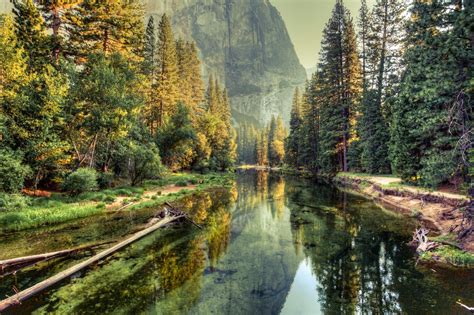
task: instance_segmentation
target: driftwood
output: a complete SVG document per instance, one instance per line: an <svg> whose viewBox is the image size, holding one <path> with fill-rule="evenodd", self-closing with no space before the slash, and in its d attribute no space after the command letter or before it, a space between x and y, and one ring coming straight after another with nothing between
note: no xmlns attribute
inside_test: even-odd
<svg viewBox="0 0 474 315"><path fill-rule="evenodd" d="M105 242L96 244L77 247L75 248L52 252L34 255L15 258L0 261L0 277L9 274L13 271L17 271L23 268L42 262L57 258L66 256L77 253L83 251L92 249L104 245L112 243L110 242Z"/></svg>
<svg viewBox="0 0 474 315"><path fill-rule="evenodd" d="M417 253L422 253L433 249L439 246L434 242L429 241L427 235L429 231L426 229L422 228L416 230L413 236L413 242L418 245L417 250L416 248Z"/></svg>
<svg viewBox="0 0 474 315"><path fill-rule="evenodd" d="M186 213L178 209L172 205L168 202L165 202L165 205L171 209L164 208L166 209L163 211L167 211L168 214L171 214L177 216L177 215L181 216L181 215L185 216L183 218L194 225L200 229L202 229L202 226L199 225L191 219L190 219ZM160 215L162 215L161 213Z"/></svg>
<svg viewBox="0 0 474 315"><path fill-rule="evenodd" d="M470 307L462 303L458 302L456 302L457 304L464 308L472 313L474 313L474 307Z"/></svg>
<svg viewBox="0 0 474 315"><path fill-rule="evenodd" d="M87 260L76 265L45 280L6 299L0 302L0 312L4 311L12 306L20 304L35 295L51 287L65 279L70 277L88 267L104 259L125 247L164 226L174 221L185 217L185 214L175 216L168 216L164 218L157 223L147 228L136 233L131 237L100 253L92 257Z"/></svg>

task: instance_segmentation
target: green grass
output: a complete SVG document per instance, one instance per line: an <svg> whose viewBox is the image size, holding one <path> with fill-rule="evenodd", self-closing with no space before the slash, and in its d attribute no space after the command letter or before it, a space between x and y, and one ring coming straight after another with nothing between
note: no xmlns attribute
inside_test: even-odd
<svg viewBox="0 0 474 315"><path fill-rule="evenodd" d="M474 267L474 255L468 252L463 251L452 246L444 245L437 248L433 251L423 253L420 257L422 261L438 261L443 263L447 263L454 266L459 267L465 267L470 268Z"/></svg>
<svg viewBox="0 0 474 315"><path fill-rule="evenodd" d="M230 173L212 173L206 174L180 173L176 174L170 174L159 180L145 182L141 187L129 187L127 186L93 192L84 193L74 197L64 194L55 193L49 198L43 198L25 197L27 200L23 206L7 211L0 211L0 233L11 231L15 231L56 224L104 213L107 203L111 203L115 201L117 197L127 197L124 203L137 202L137 204L129 208L129 210L139 209L160 204L166 201L172 201L194 192L185 188L178 193L162 196L160 190L150 199L143 202L141 198L146 190L153 189L169 185L176 185L180 183L197 183L196 191L207 189L213 187L231 187L234 182L234 174Z"/></svg>
<svg viewBox="0 0 474 315"><path fill-rule="evenodd" d="M82 203L72 204L66 204L58 202L52 202L45 206L40 207L36 206L32 206L15 212L0 213L0 231L2 232L22 230L41 226L55 224L86 217L98 214L104 212L104 207L97 207L101 204L92 203L80 204Z"/></svg>

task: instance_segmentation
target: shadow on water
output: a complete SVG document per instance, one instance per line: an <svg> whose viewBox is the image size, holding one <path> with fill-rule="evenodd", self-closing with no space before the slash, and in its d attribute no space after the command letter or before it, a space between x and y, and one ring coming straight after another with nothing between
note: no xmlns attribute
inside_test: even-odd
<svg viewBox="0 0 474 315"><path fill-rule="evenodd" d="M223 189L200 193L183 200L180 206L190 212L194 219L206 227L201 231L192 227L171 228L154 233L132 245L101 264L15 309L13 313L98 314L301 314L401 313L412 314L434 314L463 313L455 303L459 299L474 306L473 286L474 274L468 271L438 270L416 266L413 254L406 244L414 227L414 222L384 211L368 200L342 192L328 185L260 171L246 171L238 174L235 188L228 190ZM73 225L70 243L74 243L86 233L92 233L94 240L111 238L133 229L133 224L123 218L115 224L97 217L82 225ZM24 288L78 261L64 260L35 268L17 275L16 284ZM69 230L67 226L59 230L42 233L46 244L52 244L55 237L63 243ZM5 295L13 279L1 279L0 292ZM152 211L135 214L134 222L144 222ZM14 238L10 235L8 248L15 248Z"/></svg>

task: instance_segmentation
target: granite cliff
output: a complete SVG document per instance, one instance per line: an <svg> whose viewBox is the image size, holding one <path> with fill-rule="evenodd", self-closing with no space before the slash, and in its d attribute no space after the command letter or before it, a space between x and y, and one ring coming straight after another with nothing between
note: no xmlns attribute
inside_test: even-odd
<svg viewBox="0 0 474 315"><path fill-rule="evenodd" d="M206 79L209 74L213 74L226 84L231 97L234 117L237 122L245 120L263 123L268 122L272 115L281 113L287 122L289 118L292 94L295 87L304 84L306 77L305 70L299 61L283 20L277 9L267 0L148 0L147 7L148 14L158 16L166 12L172 19L175 33L182 38L193 39L200 50Z"/></svg>

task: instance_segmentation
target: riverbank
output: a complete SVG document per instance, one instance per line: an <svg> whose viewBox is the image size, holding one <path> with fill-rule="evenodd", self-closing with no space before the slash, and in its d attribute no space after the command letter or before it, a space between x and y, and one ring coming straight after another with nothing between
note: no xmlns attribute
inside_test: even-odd
<svg viewBox="0 0 474 315"><path fill-rule="evenodd" d="M464 221L463 209L467 207L470 201L467 196L450 192L432 191L403 184L400 179L390 176L372 176L364 174L344 173L339 173L331 180L338 186L369 198L384 207L398 212L405 216L415 218L419 221L421 226L429 230L429 240L436 243L437 247L420 255L421 261L440 263L463 267L474 267L474 235L470 234L460 240L455 236L461 231Z"/></svg>
<svg viewBox="0 0 474 315"><path fill-rule="evenodd" d="M14 196L21 200L15 209L7 211L0 211L0 233L17 231L62 223L115 211L130 210L136 210L157 205L177 199L197 191L217 187L230 186L234 175L230 173L211 173L207 174L185 173L171 173L158 180L147 181L142 185L136 187L124 186L81 194L75 197L60 193L54 193L47 197Z"/></svg>

